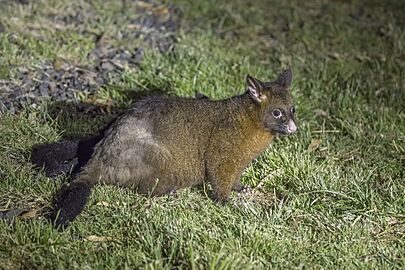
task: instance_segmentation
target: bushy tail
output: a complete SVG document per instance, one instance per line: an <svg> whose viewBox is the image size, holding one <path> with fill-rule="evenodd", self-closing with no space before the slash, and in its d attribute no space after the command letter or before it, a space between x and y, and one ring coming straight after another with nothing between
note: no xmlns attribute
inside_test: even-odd
<svg viewBox="0 0 405 270"><path fill-rule="evenodd" d="M52 211L49 218L55 227L65 227L82 211L86 204L91 193L91 190L93 185L88 182L84 181L74 181L70 183L65 185L64 185L60 191L56 195L53 202L53 206Z"/></svg>

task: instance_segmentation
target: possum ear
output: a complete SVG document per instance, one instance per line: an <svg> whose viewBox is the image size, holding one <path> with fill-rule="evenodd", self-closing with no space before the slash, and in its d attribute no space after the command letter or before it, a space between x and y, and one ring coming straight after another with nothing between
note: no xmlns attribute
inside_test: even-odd
<svg viewBox="0 0 405 270"><path fill-rule="evenodd" d="M262 92L263 89L265 88L264 83L257 79L249 75L247 75L246 79L247 87L247 91L255 103L260 104L266 97Z"/></svg>
<svg viewBox="0 0 405 270"><path fill-rule="evenodd" d="M279 85L285 89L290 89L292 83L293 73L291 68L287 68L289 69L284 70L279 76L275 82Z"/></svg>

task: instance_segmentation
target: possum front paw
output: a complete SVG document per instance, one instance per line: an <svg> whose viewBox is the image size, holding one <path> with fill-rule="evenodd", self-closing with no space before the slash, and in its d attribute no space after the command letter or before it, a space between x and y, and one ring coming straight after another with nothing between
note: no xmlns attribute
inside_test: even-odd
<svg viewBox="0 0 405 270"><path fill-rule="evenodd" d="M238 181L236 182L235 182L232 188L232 190L241 194L247 195L251 195L253 193L253 189L249 186L241 184L241 183L242 182Z"/></svg>
<svg viewBox="0 0 405 270"><path fill-rule="evenodd" d="M220 192L218 192L214 190L211 195L212 200L216 203L221 205L225 205L228 201L229 197L229 194L225 194Z"/></svg>
<svg viewBox="0 0 405 270"><path fill-rule="evenodd" d="M228 198L224 198L219 196L215 197L217 196L213 196L212 199L214 202L222 206L223 206L228 202Z"/></svg>
<svg viewBox="0 0 405 270"><path fill-rule="evenodd" d="M237 192L242 195L249 196L253 195L253 188L252 188L249 186L243 186L243 188Z"/></svg>

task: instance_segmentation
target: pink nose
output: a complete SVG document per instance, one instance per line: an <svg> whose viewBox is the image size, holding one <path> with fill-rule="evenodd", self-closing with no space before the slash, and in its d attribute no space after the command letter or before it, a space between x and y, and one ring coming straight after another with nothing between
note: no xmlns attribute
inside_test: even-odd
<svg viewBox="0 0 405 270"><path fill-rule="evenodd" d="M287 125L287 129L288 133L292 134L292 133L296 132L297 128L296 125L293 120L289 120L288 124Z"/></svg>

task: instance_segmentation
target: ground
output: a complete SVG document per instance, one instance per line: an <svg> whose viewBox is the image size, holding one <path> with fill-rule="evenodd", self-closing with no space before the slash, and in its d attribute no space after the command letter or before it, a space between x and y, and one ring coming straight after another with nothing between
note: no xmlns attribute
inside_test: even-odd
<svg viewBox="0 0 405 270"><path fill-rule="evenodd" d="M51 0L37 1L0 1L0 164L0 269L111 268L181 269L362 268L403 269L405 265L405 79L405 22L403 1L280 1L190 1L178 0L167 3L135 1L55 1ZM85 210L67 230L55 231L42 216L54 194L67 178L50 179L30 164L30 150L33 145L93 133L131 104L139 95L157 91L173 95L192 96L198 91L214 99L221 99L243 92L247 73L262 79L273 79L286 66L294 69L293 93L297 108L299 132L295 136L278 138L244 173L242 182L255 188L252 196L233 195L228 205L220 206L211 201L202 189L186 189L175 196L148 198L121 187L96 186Z"/></svg>

